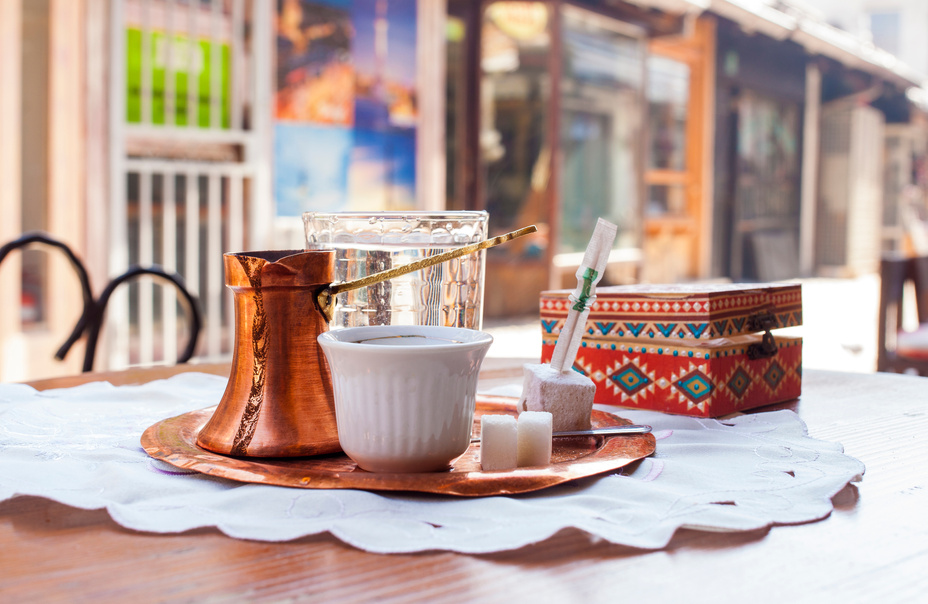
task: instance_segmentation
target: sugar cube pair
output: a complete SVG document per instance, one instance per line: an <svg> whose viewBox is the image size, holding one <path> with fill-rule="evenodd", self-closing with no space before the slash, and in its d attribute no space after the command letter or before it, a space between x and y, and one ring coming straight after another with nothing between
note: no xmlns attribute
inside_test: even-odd
<svg viewBox="0 0 928 604"><path fill-rule="evenodd" d="M480 456L481 466L484 471L512 469L516 467L541 466L550 464L552 449L552 415L548 412L531 412L521 412L518 419L510 415L484 415L481 419L481 441Z"/></svg>

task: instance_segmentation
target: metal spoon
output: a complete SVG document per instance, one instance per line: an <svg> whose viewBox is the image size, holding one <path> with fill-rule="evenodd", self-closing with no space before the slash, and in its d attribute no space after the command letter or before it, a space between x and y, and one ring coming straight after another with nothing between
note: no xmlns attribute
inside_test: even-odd
<svg viewBox="0 0 928 604"><path fill-rule="evenodd" d="M568 437L599 436L628 435L650 433L652 429L649 425L625 425L619 426L597 428L589 430L563 431L552 433L552 437ZM480 442L480 438L472 438L470 443Z"/></svg>

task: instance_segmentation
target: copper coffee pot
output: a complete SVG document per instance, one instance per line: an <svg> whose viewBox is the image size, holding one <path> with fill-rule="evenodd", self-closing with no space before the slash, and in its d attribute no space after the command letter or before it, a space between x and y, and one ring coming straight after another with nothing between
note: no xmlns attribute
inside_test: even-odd
<svg viewBox="0 0 928 604"><path fill-rule="evenodd" d="M315 338L327 329L333 314L337 294L396 277L487 248L536 231L535 225L511 233L459 248L349 282L333 283L335 250L287 250L229 253L224 255L226 285L233 291L235 320L233 361L229 381L217 409L198 434L197 445L220 454L249 457L291 457L340 452L334 409L334 398L328 364Z"/></svg>

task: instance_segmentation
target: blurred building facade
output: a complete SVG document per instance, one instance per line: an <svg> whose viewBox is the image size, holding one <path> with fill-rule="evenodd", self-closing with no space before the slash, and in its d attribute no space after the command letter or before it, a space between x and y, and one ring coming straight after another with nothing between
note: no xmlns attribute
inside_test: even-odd
<svg viewBox="0 0 928 604"><path fill-rule="evenodd" d="M882 176L883 246L890 249L905 247L906 251L922 253L928 252L928 240L922 232L921 224L925 222L926 193L928 189L928 132L924 124L923 115L919 111L908 120L889 120L885 127L885 139ZM924 76L928 71L928 4L919 0L850 0L846 1L826 0L805 0L805 6L814 13L816 18L850 34L863 42L888 53L897 58L915 73ZM923 89L912 89L914 100L920 110L924 106Z"/></svg>
<svg viewBox="0 0 928 604"><path fill-rule="evenodd" d="M448 66L449 114L464 115L457 140L449 129L449 171L449 200L464 205L475 199L505 224L531 216L548 234L533 258L507 258L516 249L500 249L489 256L501 283L520 283L523 291L570 284L583 239L597 213L620 223L621 229L609 276L612 281L674 282L697 279L770 280L815 274L838 275L874 271L881 250L901 247L904 193L918 182L918 150L895 152L902 165L884 162L884 146L902 138L917 146L923 139L921 108L909 99L922 77L888 52L829 24L808 6L785 2L639 0L631 2L475 3L449 1L449 16L460 21L460 42L449 38L448 49L462 63ZM506 299L507 310L532 308L531 293L521 301Z"/></svg>
<svg viewBox="0 0 928 604"><path fill-rule="evenodd" d="M867 39L833 26L808 4L738 0L550 0L531 2L452 0L279 0L0 0L0 242L40 229L68 242L85 261L96 289L132 264L158 264L180 274L202 301L207 320L200 355L214 360L228 356L231 307L222 283L222 252L302 246L300 212L309 209L487 209L493 234L536 223L541 234L488 254L487 315L532 314L540 290L570 284L596 217L604 216L621 226L607 275L608 282L675 282L706 279L769 280L817 274L853 274L875 270L881 250L902 248L909 205L923 203L926 140L918 73ZM75 359L55 367L51 353L77 319L79 291L62 259L32 251L6 260L0 272L0 328L0 380L76 371ZM184 336L184 314L170 291L142 282L127 289L111 308L98 369L172 360Z"/></svg>

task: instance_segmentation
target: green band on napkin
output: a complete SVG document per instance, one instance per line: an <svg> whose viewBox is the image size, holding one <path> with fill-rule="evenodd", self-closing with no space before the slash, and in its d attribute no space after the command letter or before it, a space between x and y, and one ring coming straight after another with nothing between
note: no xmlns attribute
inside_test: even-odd
<svg viewBox="0 0 928 604"><path fill-rule="evenodd" d="M583 281L580 295L571 309L581 312L585 310L587 301L590 297L590 292L593 282L598 277L598 272L592 268L586 268L582 277Z"/></svg>

